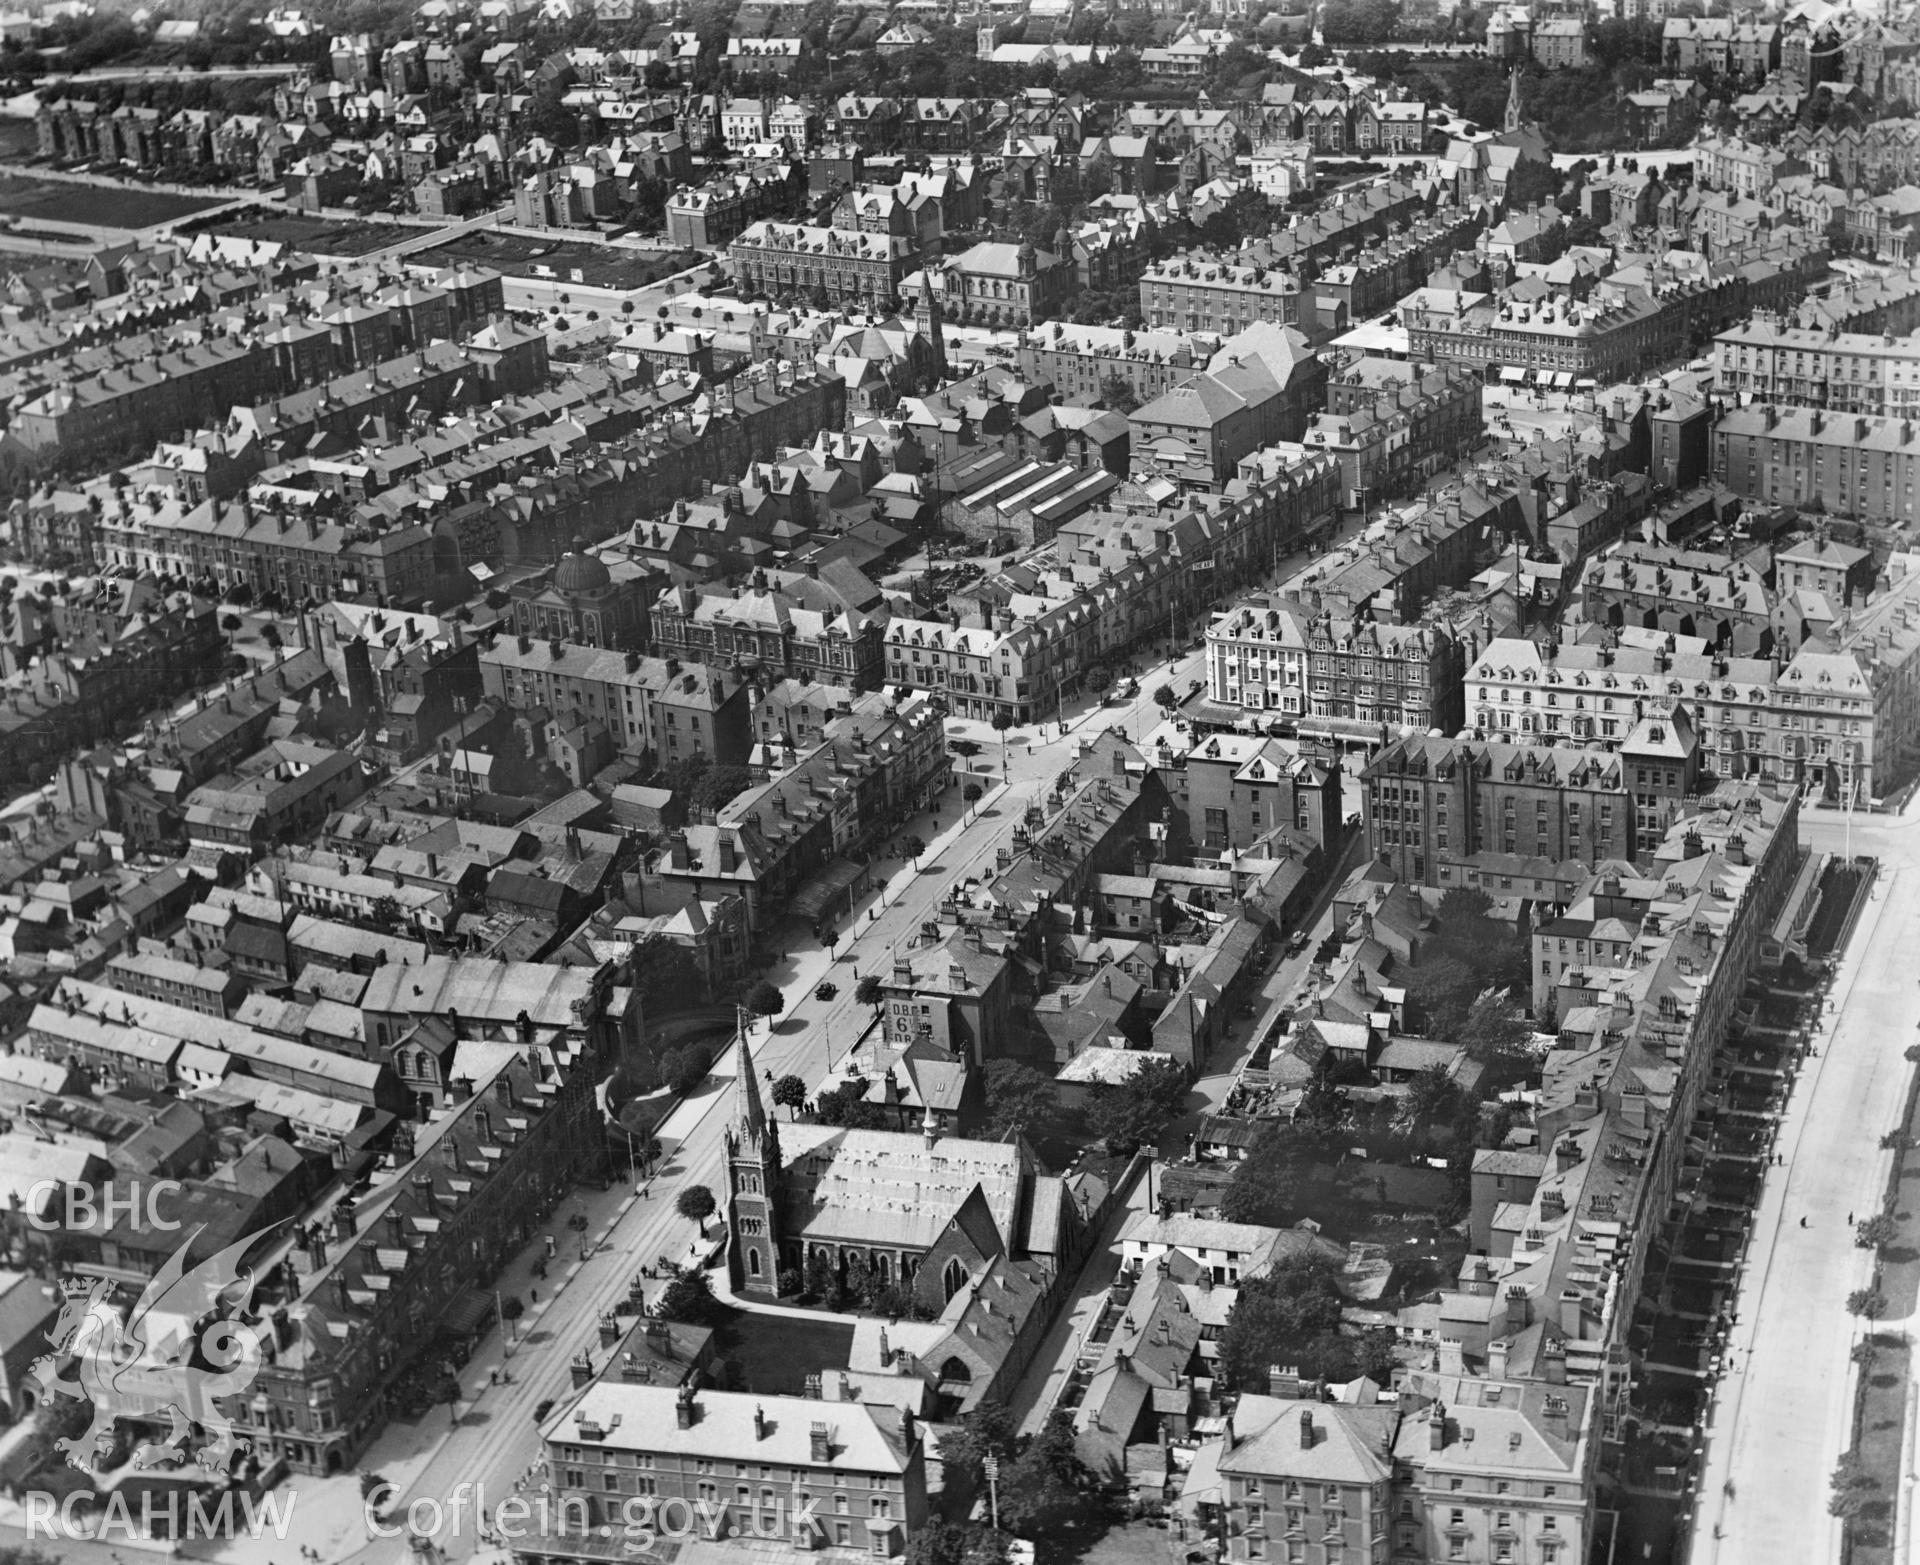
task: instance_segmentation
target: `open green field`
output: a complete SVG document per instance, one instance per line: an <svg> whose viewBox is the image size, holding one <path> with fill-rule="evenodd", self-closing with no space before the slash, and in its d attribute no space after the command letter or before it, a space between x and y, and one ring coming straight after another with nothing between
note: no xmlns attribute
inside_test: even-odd
<svg viewBox="0 0 1920 1565"><path fill-rule="evenodd" d="M106 186L5 177L0 179L0 214L29 219L51 219L65 222L134 229L181 218L221 205L225 197L191 197L133 187Z"/></svg>

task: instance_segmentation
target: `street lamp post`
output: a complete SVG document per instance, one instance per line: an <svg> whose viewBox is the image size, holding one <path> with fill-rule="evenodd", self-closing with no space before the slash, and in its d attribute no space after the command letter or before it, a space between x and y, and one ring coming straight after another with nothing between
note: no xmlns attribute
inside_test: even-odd
<svg viewBox="0 0 1920 1565"><path fill-rule="evenodd" d="M992 1527L997 1532L1000 1527L997 1497L997 1482L999 1467L997 1456L990 1453L983 1459L983 1469L988 1480L990 1496L990 1512Z"/></svg>
<svg viewBox="0 0 1920 1565"><path fill-rule="evenodd" d="M1847 763L1846 774L1844 809L1845 829L1845 857L1848 864L1852 863L1851 842L1851 834L1853 806L1857 784L1855 774L1855 762L1850 758Z"/></svg>

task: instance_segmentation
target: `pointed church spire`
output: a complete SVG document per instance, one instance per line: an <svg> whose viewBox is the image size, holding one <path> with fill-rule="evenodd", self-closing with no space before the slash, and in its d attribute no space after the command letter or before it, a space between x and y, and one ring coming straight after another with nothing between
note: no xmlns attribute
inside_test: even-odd
<svg viewBox="0 0 1920 1565"><path fill-rule="evenodd" d="M1524 124L1520 82L1522 75L1516 66L1510 73L1510 91L1505 116L1504 129L1509 132L1519 131Z"/></svg>
<svg viewBox="0 0 1920 1565"><path fill-rule="evenodd" d="M736 1130L750 1144L759 1141L766 1133L768 1122L761 1095L755 1067L748 1041L749 1016L744 1008L737 1008L739 1054L736 1083Z"/></svg>
<svg viewBox="0 0 1920 1565"><path fill-rule="evenodd" d="M945 380L948 369L943 329L944 321L943 312L933 293L928 268L921 271L919 295L915 303L914 314L916 330L928 340L931 351L931 370L935 387Z"/></svg>

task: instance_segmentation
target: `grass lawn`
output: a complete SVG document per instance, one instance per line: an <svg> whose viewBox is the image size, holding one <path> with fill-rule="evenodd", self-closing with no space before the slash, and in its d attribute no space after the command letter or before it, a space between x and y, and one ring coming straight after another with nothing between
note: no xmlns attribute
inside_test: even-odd
<svg viewBox="0 0 1920 1565"><path fill-rule="evenodd" d="M853 1323L832 1315L813 1320L770 1313L763 1314L729 1307L716 1317L717 1351L737 1365L741 1388L762 1395L801 1395L809 1373L834 1371L848 1367L854 1336Z"/></svg>
<svg viewBox="0 0 1920 1565"><path fill-rule="evenodd" d="M539 263L551 269L548 275L590 286L626 289L642 287L710 259L699 251L650 252L636 251L574 239L550 239L518 234L506 234L482 229L421 254L414 259L448 265L468 263L490 266L510 274Z"/></svg>
<svg viewBox="0 0 1920 1565"><path fill-rule="evenodd" d="M374 221L331 219L315 215L275 214L263 217L235 219L218 223L211 231L219 235L279 243L311 254L354 258L386 247L421 231L404 225Z"/></svg>
<svg viewBox="0 0 1920 1565"><path fill-rule="evenodd" d="M1182 1557L1174 1551L1176 1540L1166 1527L1153 1525L1143 1520L1111 1526L1088 1541L1078 1557L1085 1565L1165 1565ZM1196 1548L1203 1541L1195 1537Z"/></svg>
<svg viewBox="0 0 1920 1565"><path fill-rule="evenodd" d="M0 179L0 213L26 218L45 218L68 222L136 229L213 208L231 197L219 194L198 198L134 187L126 188L12 178Z"/></svg>
<svg viewBox="0 0 1920 1565"><path fill-rule="evenodd" d="M1912 1390L1912 1348L1902 1332L1876 1332L1871 1336L1872 1357L1862 1365L1855 1419L1854 1448L1868 1482L1864 1505L1847 1523L1850 1565L1893 1565L1896 1498L1901 1480L1906 1401ZM1920 1094L1910 1095L1904 1127L1904 1142L1891 1180L1886 1209L1896 1222L1896 1237L1881 1252L1878 1287L1886 1302L1883 1315L1898 1320L1913 1312L1920 1297L1920 1154L1913 1149L1916 1136L1920 1136Z"/></svg>

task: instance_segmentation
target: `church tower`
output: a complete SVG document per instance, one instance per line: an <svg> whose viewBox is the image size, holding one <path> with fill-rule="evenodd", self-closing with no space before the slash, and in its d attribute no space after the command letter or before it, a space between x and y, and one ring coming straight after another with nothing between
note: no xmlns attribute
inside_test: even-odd
<svg viewBox="0 0 1920 1565"><path fill-rule="evenodd" d="M779 1204L781 1160L777 1124L766 1112L747 1038L746 1012L742 1011L733 1121L726 1134L730 1205L729 1220L734 1242L736 1283L744 1292L772 1296L778 1293L779 1251Z"/></svg>
<svg viewBox="0 0 1920 1565"><path fill-rule="evenodd" d="M933 293L929 279L923 269L919 294L914 307L914 324L917 333L927 339L931 350L931 370L936 387L947 378L948 370L943 328L944 323L943 312Z"/></svg>
<svg viewBox="0 0 1920 1565"><path fill-rule="evenodd" d="M1523 128L1524 122L1521 92L1521 73L1517 67L1510 72L1510 91L1505 114L1504 129L1508 132L1514 132Z"/></svg>

